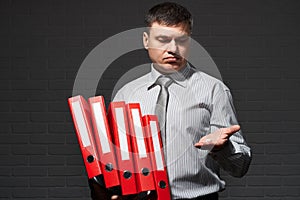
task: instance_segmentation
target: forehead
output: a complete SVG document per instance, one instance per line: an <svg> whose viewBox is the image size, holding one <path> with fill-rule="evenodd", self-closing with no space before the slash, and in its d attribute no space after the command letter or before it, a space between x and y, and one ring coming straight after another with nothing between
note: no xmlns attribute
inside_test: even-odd
<svg viewBox="0 0 300 200"><path fill-rule="evenodd" d="M149 32L150 30L150 35L158 36L159 35L171 37L179 37L185 35L189 35L187 26L183 24L173 25L171 26L160 24L156 22L154 22L151 26Z"/></svg>

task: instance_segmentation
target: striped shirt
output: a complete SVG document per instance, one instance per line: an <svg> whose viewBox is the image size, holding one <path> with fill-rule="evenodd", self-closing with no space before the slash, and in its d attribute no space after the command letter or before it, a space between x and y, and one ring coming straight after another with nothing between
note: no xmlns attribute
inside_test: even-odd
<svg viewBox="0 0 300 200"><path fill-rule="evenodd" d="M230 91L222 82L214 78L187 65L188 66L176 73L170 75L174 82L168 87L169 95L169 99L166 117L166 136L165 154L171 191L173 199L189 198L193 198L220 191L225 189L225 183L219 176L220 167L233 176L240 177L244 175L247 171L251 160L251 149L247 146L240 130L231 136L229 141L222 150L215 152L195 148L194 145L205 135L215 131L220 128L227 127L238 124L231 96ZM156 103L160 88L155 82L161 74L151 66L151 72L133 81L128 83L119 90L113 101L124 101L127 103L140 103L143 115L150 114L154 114Z"/></svg>

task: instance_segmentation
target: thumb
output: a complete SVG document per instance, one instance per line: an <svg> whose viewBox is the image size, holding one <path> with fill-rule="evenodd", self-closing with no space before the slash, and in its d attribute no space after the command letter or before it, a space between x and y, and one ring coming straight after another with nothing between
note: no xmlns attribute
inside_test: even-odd
<svg viewBox="0 0 300 200"><path fill-rule="evenodd" d="M111 198L111 200L121 200L121 198L117 195L113 195Z"/></svg>
<svg viewBox="0 0 300 200"><path fill-rule="evenodd" d="M223 133L227 134L229 136L233 135L234 133L240 130L240 126L238 125L234 125L223 129Z"/></svg>

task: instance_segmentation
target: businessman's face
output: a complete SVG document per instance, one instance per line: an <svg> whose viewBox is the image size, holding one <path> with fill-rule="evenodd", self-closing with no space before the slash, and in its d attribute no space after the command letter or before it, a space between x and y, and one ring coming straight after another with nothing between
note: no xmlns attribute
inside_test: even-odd
<svg viewBox="0 0 300 200"><path fill-rule="evenodd" d="M185 67L189 48L190 40L188 28L182 24L174 26L168 26L160 24L154 22L150 28L148 33L144 32L143 37L144 46L148 51L149 56L153 63L155 68L159 71L163 73L171 73L175 70L177 71Z"/></svg>

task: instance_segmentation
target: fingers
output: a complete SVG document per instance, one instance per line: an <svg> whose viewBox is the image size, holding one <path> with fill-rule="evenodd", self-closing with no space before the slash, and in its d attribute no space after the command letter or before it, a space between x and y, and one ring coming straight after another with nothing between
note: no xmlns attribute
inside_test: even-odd
<svg viewBox="0 0 300 200"><path fill-rule="evenodd" d="M119 195L115 195L111 196L111 200L136 200L140 199L138 194L134 194L130 195L123 195L125 196Z"/></svg>
<svg viewBox="0 0 300 200"><path fill-rule="evenodd" d="M234 133L240 130L240 126L238 125L234 125L226 128L221 129L223 130L221 131L229 136L233 135Z"/></svg>
<svg viewBox="0 0 300 200"><path fill-rule="evenodd" d="M214 146L214 140L208 137L209 136L203 136L205 137L201 138L199 142L193 145L195 146L195 147L204 149L208 150L206 149L212 149L210 148Z"/></svg>
<svg viewBox="0 0 300 200"><path fill-rule="evenodd" d="M203 150L211 150L214 146L214 144L207 144L198 143L194 144L195 147Z"/></svg>
<svg viewBox="0 0 300 200"><path fill-rule="evenodd" d="M98 182L97 182L93 179L89 179L89 184L91 191L91 195L92 199L110 199L111 196L108 190L104 187L98 184Z"/></svg>
<svg viewBox="0 0 300 200"><path fill-rule="evenodd" d="M219 148L221 147L227 142L228 138L236 132L240 130L240 126L238 125L234 125L226 128L222 128L201 138L200 141L193 145L196 147L199 148L206 150L209 150L213 148Z"/></svg>
<svg viewBox="0 0 300 200"><path fill-rule="evenodd" d="M120 199L118 195L113 195L111 198L111 200L116 200Z"/></svg>

